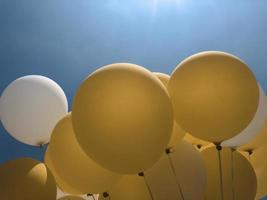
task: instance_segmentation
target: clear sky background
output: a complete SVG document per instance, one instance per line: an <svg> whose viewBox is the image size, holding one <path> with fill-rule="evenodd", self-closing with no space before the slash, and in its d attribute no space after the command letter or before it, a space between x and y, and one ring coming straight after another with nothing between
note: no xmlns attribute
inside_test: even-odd
<svg viewBox="0 0 267 200"><path fill-rule="evenodd" d="M32 74L37 74L49 77L59 83L66 93L71 107L72 100L76 90L83 79L98 67L115 62L129 62L139 64L153 71L158 71L166 73L171 73L175 66L186 57L200 51L211 50L227 51L238 56L248 63L266 92L267 89L267 0L207 0L203 1L197 0L44 0L0 0L0 93L12 81L21 76ZM0 131L0 163L22 156L30 156L42 160L42 151L35 147L31 147L20 143L11 138L5 131L1 124Z"/></svg>

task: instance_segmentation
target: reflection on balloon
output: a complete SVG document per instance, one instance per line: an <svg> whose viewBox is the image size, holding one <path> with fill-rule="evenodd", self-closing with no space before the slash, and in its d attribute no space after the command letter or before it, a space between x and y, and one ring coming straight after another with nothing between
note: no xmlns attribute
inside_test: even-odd
<svg viewBox="0 0 267 200"><path fill-rule="evenodd" d="M10 83L1 96L0 106L1 120L5 128L10 135L21 142L31 145L39 146L49 142L51 132L56 124L68 111L68 105L66 97L59 85L50 79L42 76L31 75L22 77Z"/></svg>
<svg viewBox="0 0 267 200"><path fill-rule="evenodd" d="M10 161L0 166L0 189L1 199L6 200L51 200L56 200L56 185L53 177L47 169L44 164L30 158L21 158L14 160Z"/></svg>
<svg viewBox="0 0 267 200"><path fill-rule="evenodd" d="M121 175L116 174L105 169L98 165L87 156L82 150L76 140L75 135L73 131L72 125L71 114L69 114L61 120L60 120L54 129L52 134L51 139L49 146L49 157L52 164L53 168L51 168L53 174L54 174L61 178L55 180L63 182L58 183L62 187L61 189L66 192L70 193L74 190L68 191L68 188L63 188L66 184L72 188L76 191L83 192L80 194L96 194L104 192L108 190L113 184L117 182Z"/></svg>
<svg viewBox="0 0 267 200"><path fill-rule="evenodd" d="M166 147L169 141L173 125L172 106L166 89L159 79L149 71L142 67L133 64L122 63L105 66L99 69L93 73L83 82L75 95L72 114L73 114L73 124L76 137L82 148L91 158L104 167L116 172L130 174L135 174L149 168L160 158Z"/></svg>
<svg viewBox="0 0 267 200"><path fill-rule="evenodd" d="M193 55L181 62L172 73L168 86L168 90L173 104L175 120L185 130L194 136L201 139L213 142L221 142L233 137L246 128L253 118L257 110L259 99L259 91L256 79L245 63L235 56L222 52L210 51L200 53Z"/></svg>

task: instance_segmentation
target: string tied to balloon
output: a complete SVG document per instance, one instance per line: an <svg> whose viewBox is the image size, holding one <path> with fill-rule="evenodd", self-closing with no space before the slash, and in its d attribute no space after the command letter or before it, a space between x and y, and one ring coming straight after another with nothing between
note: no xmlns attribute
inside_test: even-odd
<svg viewBox="0 0 267 200"><path fill-rule="evenodd" d="M223 181L222 170L222 166L221 153L220 153L222 149L221 143L214 143L218 152L219 167L220 181L221 198L221 200L224 200L223 187L224 189L223 185Z"/></svg>
<svg viewBox="0 0 267 200"><path fill-rule="evenodd" d="M179 193L183 200L184 200L184 196L181 186L180 182L178 181L178 177L175 171L174 167L170 154L171 154L175 151L174 150L173 148L167 148L165 151L165 152L168 157L169 163L173 174L175 178L176 185L178 186Z"/></svg>
<svg viewBox="0 0 267 200"><path fill-rule="evenodd" d="M155 199L152 192L151 188L148 183L146 179L145 174L144 172L139 172L138 175L139 176L144 178L144 181L147 188L150 196L152 200L154 200Z"/></svg>

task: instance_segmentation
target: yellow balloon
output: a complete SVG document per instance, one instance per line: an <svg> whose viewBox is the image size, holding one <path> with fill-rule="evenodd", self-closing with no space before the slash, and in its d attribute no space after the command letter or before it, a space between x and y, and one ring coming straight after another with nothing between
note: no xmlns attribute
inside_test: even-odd
<svg viewBox="0 0 267 200"><path fill-rule="evenodd" d="M257 187L257 180L256 175L253 168L246 158L237 151L233 151L229 148L222 148L219 154L216 147L211 147L201 152L206 164L207 174L207 183L206 200L221 200L221 187L223 192L223 199L236 200L251 200L255 198ZM220 177L220 164L221 162L222 179ZM221 180L223 185L221 186Z"/></svg>
<svg viewBox="0 0 267 200"><path fill-rule="evenodd" d="M57 200L86 200L84 198L70 195L69 196L65 196Z"/></svg>
<svg viewBox="0 0 267 200"><path fill-rule="evenodd" d="M160 80L164 85L166 87L166 89L170 78L170 76L166 74L158 72L154 72L153 74L155 74Z"/></svg>
<svg viewBox="0 0 267 200"><path fill-rule="evenodd" d="M167 147L169 148L174 147L175 147L178 142L185 136L186 132L174 121L172 135L171 133L171 138ZM157 72L154 72L154 73L160 80L164 85L167 89L167 86L170 76L166 74Z"/></svg>
<svg viewBox="0 0 267 200"><path fill-rule="evenodd" d="M143 177L141 177L137 175L124 175L117 184L113 186L113 188L108 192L109 196L107 197L102 196L104 195L99 195L99 200L107 200L111 199L118 200L152 200L150 194Z"/></svg>
<svg viewBox="0 0 267 200"><path fill-rule="evenodd" d="M53 177L47 169L44 164L30 158L21 158L14 160L10 161L0 166L0 191L1 199L6 200L49 200L56 200L56 185Z"/></svg>
<svg viewBox="0 0 267 200"><path fill-rule="evenodd" d="M260 133L257 134L255 138L252 139L249 143L242 146L238 148L238 150L245 151L250 151L255 150L261 147L262 144L266 141L267 135L267 119L263 128L260 132Z"/></svg>
<svg viewBox="0 0 267 200"><path fill-rule="evenodd" d="M49 146L49 156L52 163L52 173L61 178L55 180L63 182L57 183L62 187L61 189L69 193L68 188L63 188L66 184L72 188L76 191L80 191L82 195L83 194L95 194L104 192L108 190L113 184L117 182L120 177L121 176L105 169L98 165L87 156L80 147L76 140L74 132L73 132L71 116L69 113L68 115L58 122L52 133Z"/></svg>
<svg viewBox="0 0 267 200"><path fill-rule="evenodd" d="M146 179L148 183L155 198L160 200L171 199L179 200L186 199L192 199L204 200L206 187L206 171L204 162L199 152L190 144L184 141L180 141L176 146L173 152L163 156L152 168L145 173Z"/></svg>
<svg viewBox="0 0 267 200"><path fill-rule="evenodd" d="M222 52L210 51L196 54L182 61L172 73L168 86L169 93L173 104L175 121L185 130L194 136L201 139L213 142L221 142L230 138L236 135L246 128L256 113L259 102L259 89L255 77L245 63L238 58L232 55Z"/></svg>
<svg viewBox="0 0 267 200"><path fill-rule="evenodd" d="M50 157L50 152L48 147L45 154L45 163L46 165L52 173L56 182L57 186L61 189L60 190L66 193L77 195L83 194L84 193L73 188L64 181L63 182L64 178L62 179L57 173L54 167Z"/></svg>
<svg viewBox="0 0 267 200"><path fill-rule="evenodd" d="M266 158L267 150L267 144L265 144L254 150L247 152L249 151L240 151L240 153L246 157L249 161L253 167L255 171L257 178L257 183L258 187L257 188L257 192L256 199L260 199L267 195L267 162Z"/></svg>
<svg viewBox="0 0 267 200"><path fill-rule="evenodd" d="M183 139L187 142L195 146L199 149L201 150L202 148L212 143L210 143L210 142L199 139L189 134L186 134Z"/></svg>
<svg viewBox="0 0 267 200"><path fill-rule="evenodd" d="M124 63L107 65L99 69L89 76L81 85L74 99L73 110L73 123L76 136L82 148L91 158L104 167L116 172L128 174L134 174L149 168L160 158L166 147L169 141L173 125L172 106L166 89L159 79L149 71L137 65Z"/></svg>

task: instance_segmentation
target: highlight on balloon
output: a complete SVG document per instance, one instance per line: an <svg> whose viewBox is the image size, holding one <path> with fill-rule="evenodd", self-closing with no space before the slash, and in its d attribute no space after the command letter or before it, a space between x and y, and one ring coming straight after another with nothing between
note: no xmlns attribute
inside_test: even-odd
<svg viewBox="0 0 267 200"><path fill-rule="evenodd" d="M85 77L75 92L70 107L63 89L55 81L40 75L27 75L12 81L3 91L0 100L0 113L2 125L14 140L34 148L39 148L43 155L42 161L26 157L10 160L0 165L0 199L7 200L136 200L250 200L259 199L267 195L267 164L265 160L267 149L267 99L263 88L247 64L236 56L225 52L207 51L191 55L178 64L171 74L150 71L144 67L129 63L114 63L99 68Z"/></svg>

